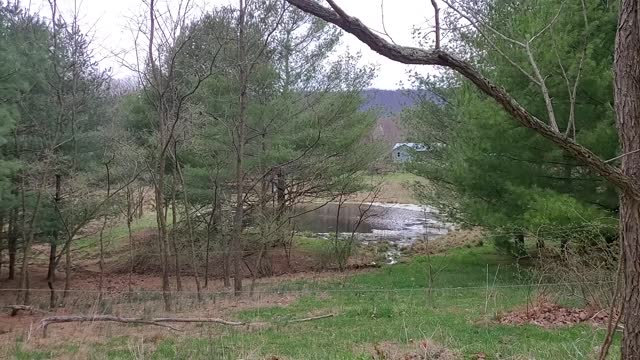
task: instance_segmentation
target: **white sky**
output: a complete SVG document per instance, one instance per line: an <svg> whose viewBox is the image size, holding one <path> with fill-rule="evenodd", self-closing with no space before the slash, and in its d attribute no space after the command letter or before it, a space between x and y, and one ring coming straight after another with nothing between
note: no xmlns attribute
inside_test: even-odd
<svg viewBox="0 0 640 360"><path fill-rule="evenodd" d="M65 17L70 17L76 1L80 10L82 30L94 35L94 46L103 67L111 67L115 77L122 78L133 74L120 64L121 62L115 54L130 54L125 57L132 64L134 60L132 52L133 40L130 28L131 18L142 14L144 7L142 0L58 0L58 6ZM384 17L386 29L396 43L404 45L416 45L410 32L414 26L423 26L433 13L427 0L337 0L338 4L350 15L358 17L373 29L382 31L381 5L384 5ZM414 71L416 67L408 66L391 61L375 53L350 34L344 34L342 47L352 52L361 52L364 63L378 64L379 69L372 87L388 89L398 88L401 82L408 83L407 71ZM36 11L46 18L51 17L47 0L22 0L23 6L30 6L32 11ZM231 3L235 4L236 0L200 0L205 11L214 7ZM423 67L420 72L429 71ZM169 2L173 0L163 0Z"/></svg>

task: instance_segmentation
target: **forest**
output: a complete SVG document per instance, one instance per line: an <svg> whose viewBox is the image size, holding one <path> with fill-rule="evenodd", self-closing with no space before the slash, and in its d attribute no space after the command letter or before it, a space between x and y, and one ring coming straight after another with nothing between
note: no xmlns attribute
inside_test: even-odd
<svg viewBox="0 0 640 360"><path fill-rule="evenodd" d="M190 1L140 1L140 13L131 18L134 57L118 59L131 76L116 77L96 52L95 37L83 24L82 7L63 12L58 0L48 0L46 11L35 12L18 2L0 3L0 304L8 310L0 318L0 358L404 359L514 358L636 359L640 357L640 184L640 69L635 62L640 54L640 5L633 1L567 0L480 1L434 0L425 3L425 24L413 27L414 46L397 44L386 29L382 2L381 32L373 21L351 15L333 0L239 0L237 4L199 6ZM385 58L415 66L402 90L373 90L379 66L343 46L346 37L354 37ZM393 144L421 144L406 163L392 162Z"/></svg>

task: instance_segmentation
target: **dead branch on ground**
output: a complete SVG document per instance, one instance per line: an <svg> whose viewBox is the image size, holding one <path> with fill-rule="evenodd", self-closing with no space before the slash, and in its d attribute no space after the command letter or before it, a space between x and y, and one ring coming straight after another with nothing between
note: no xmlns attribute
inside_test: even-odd
<svg viewBox="0 0 640 360"><path fill-rule="evenodd" d="M47 329L49 325L57 323L84 322L114 322L126 324L132 324L149 325L163 327L177 331L181 330L164 323L214 323L231 326L254 325L262 325L265 323L259 322L246 322L227 320L219 318L183 318L169 317L145 319L141 318L132 318L120 317L112 315L65 315L63 316L52 316L43 318L40 322L39 328L43 328L43 337L47 337ZM289 320L285 323L296 323L324 319L337 315L332 313L318 316Z"/></svg>

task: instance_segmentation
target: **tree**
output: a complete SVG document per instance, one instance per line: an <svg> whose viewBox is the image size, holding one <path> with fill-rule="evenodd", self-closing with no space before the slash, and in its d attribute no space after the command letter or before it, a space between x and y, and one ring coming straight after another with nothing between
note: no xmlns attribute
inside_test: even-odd
<svg viewBox="0 0 640 360"><path fill-rule="evenodd" d="M430 203L448 211L451 219L461 224L480 225L495 232L520 235L533 234L538 238L538 245L543 246L545 233L575 232L575 240L593 239L587 233L586 222L593 233L604 231L611 238L615 238L615 228L608 219L617 216L618 198L614 188L556 147L527 129L514 127L508 115L501 112L494 102L479 95L471 85L459 82L459 76L444 75L438 78L415 77L415 85L424 93L437 92L448 101L436 104L428 99L404 116L418 142L447 145L436 146L430 156L412 165L413 170L437 183L437 190L423 187ZM511 39L544 27L560 8L564 11L584 13L585 17L570 17L557 19L549 30L536 38L537 49L552 48L550 52L536 51L536 65L545 76L546 85L553 100L557 124L564 133L592 149L603 158L615 157L618 146L614 126L612 79L607 70L611 67L617 8L597 5L582 8L581 2L565 3L538 1L533 5L526 2L516 4L497 2L484 12L487 26ZM523 71L530 61L508 46L509 42L497 36L490 37L462 27L448 33L465 52L473 53L476 66L501 84L533 113L543 114L547 111L544 103ZM511 250L525 250L500 236L501 243ZM537 13L550 15L533 17L523 15L533 6ZM564 212L543 209L567 205ZM569 237L563 237L562 242L566 246ZM579 124L574 126L577 117Z"/></svg>
<svg viewBox="0 0 640 360"><path fill-rule="evenodd" d="M212 207L203 223L211 224L205 236L209 239L214 228L222 250L225 282L229 281L230 267L238 265L238 273L234 272L234 289L238 294L242 289L240 268L252 257L253 266L247 265L255 282L256 277L269 271L268 253L272 247L283 244L290 222L290 211L302 198L329 194L338 177L345 174L354 175L358 169L364 169L376 153L359 142L373 123L371 114L358 112L362 100L359 93L372 79L372 67L357 68L357 57L344 55L332 61L338 41L337 33L322 22L300 11L287 11L287 4L279 1L240 3L247 7L243 33L241 38L240 9L222 9L220 14L209 14L193 24L198 34L194 39L198 47L210 48L217 45L219 34L224 33L235 42L227 42L221 51L217 67L220 71L204 82L201 90L190 99L189 113L194 114L187 133L193 134L194 140L181 141L180 146L191 202L203 208ZM203 58L195 51L184 71L198 67ZM222 212L226 207L235 209L231 221ZM238 61L239 56L245 56L247 61Z"/></svg>
<svg viewBox="0 0 640 360"><path fill-rule="evenodd" d="M511 95L481 74L472 64L444 49L442 45L439 11L436 0L431 0L435 13L435 44L433 49L405 47L388 42L365 26L361 21L348 15L332 0L327 0L332 8L327 8L312 0L286 0L291 4L338 26L355 36L375 51L392 60L408 64L439 65L454 70L469 80L483 93L494 100L516 121L524 127L531 129L552 142L605 179L620 191L620 223L624 270L624 303L623 320L625 324L622 346L622 358L633 359L640 357L640 270L637 265L640 260L640 185L637 180L640 174L640 130L640 67L637 60L640 55L640 23L637 18L640 11L637 1L623 0L620 5L615 51L614 72L616 121L621 148L621 167L614 166L560 131L551 111L548 111L546 123L519 104ZM547 109L553 106L544 85L544 81L533 66ZM529 38L523 44L527 50L533 38Z"/></svg>

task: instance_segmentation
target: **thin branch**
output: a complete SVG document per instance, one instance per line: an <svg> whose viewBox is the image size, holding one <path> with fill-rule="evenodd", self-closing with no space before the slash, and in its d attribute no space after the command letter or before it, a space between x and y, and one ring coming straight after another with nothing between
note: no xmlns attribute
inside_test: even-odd
<svg viewBox="0 0 640 360"><path fill-rule="evenodd" d="M564 5L564 1L563 3L561 3L556 14L548 24L541 30L536 34L531 37L528 41L528 44L532 42L553 26L559 17Z"/></svg>
<svg viewBox="0 0 640 360"><path fill-rule="evenodd" d="M530 42L527 42L525 47L529 61L532 67L535 76L538 80L541 91L544 99L547 112L549 119L549 123L551 127L555 132L559 133L559 130L556 119L552 101L550 96L549 91L546 85L545 80L542 75L536 62L530 47Z"/></svg>
<svg viewBox="0 0 640 360"><path fill-rule="evenodd" d="M465 19L470 22L471 26L476 29L489 45L493 47L495 51L511 64L511 65L517 69L524 75L532 82L540 87L539 81L535 78L528 72L525 70L510 57L492 40L480 26L478 26L478 22L473 19L469 16L461 11L456 7L455 7L446 0L441 0L450 7L459 15ZM493 30L494 34L498 31Z"/></svg>
<svg viewBox="0 0 640 360"><path fill-rule="evenodd" d="M572 91L570 95L570 102L571 100L570 109L569 122L567 128L565 132L565 136L568 136L571 131L572 133L572 137L575 141L576 135L575 113L575 109L577 94L577 90L583 67L586 56L588 44L588 31L589 23L588 21L586 5L584 0L581 0L581 2L585 31L583 38L584 41L583 46L582 53L580 58L575 80Z"/></svg>
<svg viewBox="0 0 640 360"><path fill-rule="evenodd" d="M609 159L605 161L604 162L604 163L608 163L612 162L616 160L635 153L640 152L640 148L635 150L634 150L620 155L613 158Z"/></svg>
<svg viewBox="0 0 640 360"><path fill-rule="evenodd" d="M441 48L441 33L440 24L439 9L436 0L431 0L431 4L434 10L435 22L435 49L438 50Z"/></svg>
<svg viewBox="0 0 640 360"><path fill-rule="evenodd" d="M383 32L392 43L397 45L396 43L388 32L386 28L384 13L384 0L381 0L381 6L380 4L381 14L381 20L383 31Z"/></svg>

